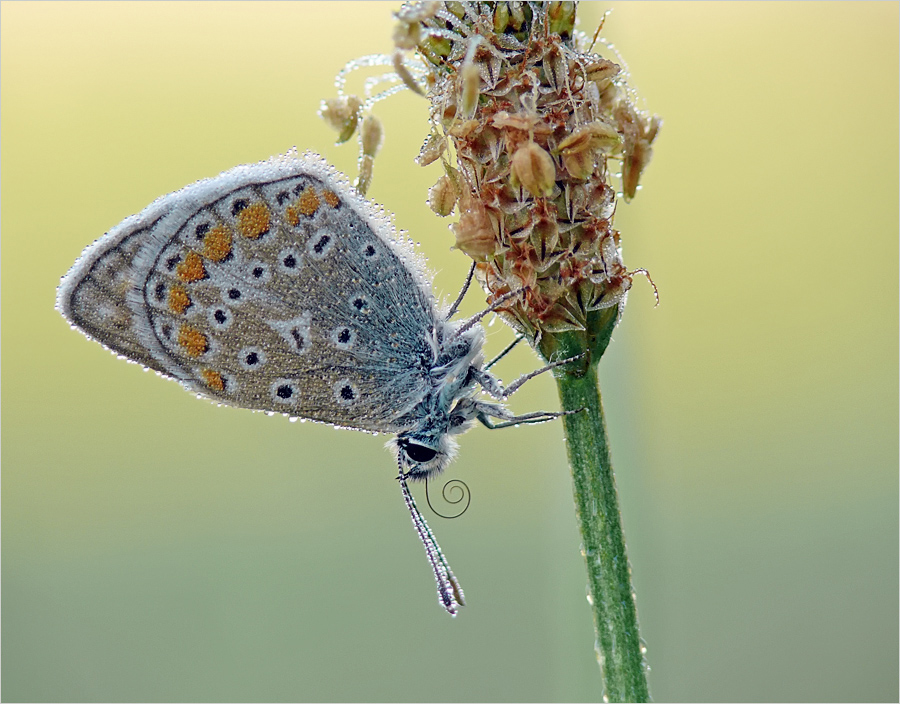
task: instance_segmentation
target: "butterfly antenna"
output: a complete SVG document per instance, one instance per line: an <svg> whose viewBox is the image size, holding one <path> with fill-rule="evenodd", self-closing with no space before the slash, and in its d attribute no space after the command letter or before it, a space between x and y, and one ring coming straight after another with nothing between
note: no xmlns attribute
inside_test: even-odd
<svg viewBox="0 0 900 704"><path fill-rule="evenodd" d="M462 589L452 572L443 553L427 523L419 511L410 492L406 481L406 477L401 470L397 478L400 484L405 503L410 513L415 529L425 549L428 560L432 568L437 584L439 600L441 604L450 615L455 617L460 606L465 605Z"/></svg>
<svg viewBox="0 0 900 704"><path fill-rule="evenodd" d="M445 318L449 320L456 312L467 292L472 280L476 265L474 261L470 267L470 268L464 284L458 296L450 308Z"/></svg>

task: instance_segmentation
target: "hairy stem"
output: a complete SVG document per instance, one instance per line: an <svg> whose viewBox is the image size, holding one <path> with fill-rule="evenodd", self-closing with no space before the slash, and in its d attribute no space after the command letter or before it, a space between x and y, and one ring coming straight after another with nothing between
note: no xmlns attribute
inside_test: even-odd
<svg viewBox="0 0 900 704"><path fill-rule="evenodd" d="M583 543L596 636L596 650L602 673L607 701L615 702L647 702L649 697L642 643L639 634L636 607L609 449L609 444L599 390L596 363L587 362L581 369L555 375L563 410L585 410L563 417L569 461L572 470L576 511ZM558 353L568 355L580 349L591 349L595 360L599 360L615 321L613 316L598 339L588 340L583 334L567 333L557 336Z"/></svg>

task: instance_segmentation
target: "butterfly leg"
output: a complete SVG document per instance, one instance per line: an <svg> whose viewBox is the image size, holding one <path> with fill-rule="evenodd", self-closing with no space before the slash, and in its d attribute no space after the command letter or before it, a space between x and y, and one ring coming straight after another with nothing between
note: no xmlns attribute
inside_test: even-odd
<svg viewBox="0 0 900 704"><path fill-rule="evenodd" d="M504 417L503 422L499 423L494 423L491 419L491 415L485 412L479 413L476 417L479 422L487 428L492 430L497 429L501 429L526 424L533 424L547 422L555 419L559 417L569 415L583 411L584 409L575 410L560 412L549 412L539 411L511 417Z"/></svg>
<svg viewBox="0 0 900 704"><path fill-rule="evenodd" d="M584 357L587 353L577 355L551 363L520 377L505 388L499 380L484 369L471 369L472 376L488 394L498 399L503 399L507 398L520 388L527 381L547 371L574 361Z"/></svg>
<svg viewBox="0 0 900 704"><path fill-rule="evenodd" d="M453 335L457 337L479 322L483 318L490 313L494 312L508 301L518 296L527 289L523 288L510 291L496 299L490 306L479 313L471 317L458 328L454 331ZM471 270L474 272L474 265Z"/></svg>
<svg viewBox="0 0 900 704"><path fill-rule="evenodd" d="M511 343L495 357L483 367L483 371L487 371L504 357L516 347L521 341L525 339L525 336L520 334L516 336L513 342Z"/></svg>

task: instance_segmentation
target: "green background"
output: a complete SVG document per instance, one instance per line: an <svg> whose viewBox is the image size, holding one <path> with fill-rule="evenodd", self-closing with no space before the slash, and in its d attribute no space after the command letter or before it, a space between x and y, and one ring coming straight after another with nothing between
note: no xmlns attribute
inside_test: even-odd
<svg viewBox="0 0 900 704"><path fill-rule="evenodd" d="M53 309L55 286L85 245L160 195L233 166L298 147L318 150L345 172L355 173L356 145L339 146L315 113L342 64L360 55L390 50L393 3L2 3L2 7L2 697L8 700L598 700L600 687L561 428L556 424L468 434L448 475L468 482L473 506L459 521L430 520L470 601L455 621L438 608L433 581L401 501L384 439L215 406L120 360L71 330ZM898 700L898 4L855 3L616 4L603 33L624 54L646 106L666 119L641 194L616 214L628 266L648 268L660 290L660 307L641 278L600 370L653 696L658 700ZM419 242L434 271L437 294L454 295L468 267L445 226L424 204L439 165L423 169L412 163L426 132L426 102L407 92L376 106L387 132L371 192ZM520 412L558 407L551 378L531 382L510 404ZM524 348L497 369L507 381L537 364ZM581 27L591 34L609 3L583 5ZM500 350L511 334L500 322L489 329L489 350ZM465 301L467 313L484 305L476 292Z"/></svg>

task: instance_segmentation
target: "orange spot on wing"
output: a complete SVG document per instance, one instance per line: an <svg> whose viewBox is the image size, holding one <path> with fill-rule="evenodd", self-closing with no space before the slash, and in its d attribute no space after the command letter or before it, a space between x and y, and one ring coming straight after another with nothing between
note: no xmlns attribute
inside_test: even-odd
<svg viewBox="0 0 900 704"><path fill-rule="evenodd" d="M222 375L218 372L209 368L201 370L201 374L208 387L217 392L223 392L225 389L225 381Z"/></svg>
<svg viewBox="0 0 900 704"><path fill-rule="evenodd" d="M178 342L189 356L195 357L199 357L207 351L209 346L208 341L205 335L194 327L187 325L182 325L179 331Z"/></svg>
<svg viewBox="0 0 900 704"><path fill-rule="evenodd" d="M298 203L300 211L303 215L312 216L318 209L320 205L320 200L312 187L307 187L300 196Z"/></svg>
<svg viewBox="0 0 900 704"><path fill-rule="evenodd" d="M209 231L204 240L204 255L209 259L216 262L220 262L226 258L232 251L232 237L231 233L226 227L218 226Z"/></svg>
<svg viewBox="0 0 900 704"><path fill-rule="evenodd" d="M299 223L301 215L309 217L315 214L321 204L318 196L312 187L307 187L301 194L298 200L289 206L286 211L286 216L288 221L291 226L295 226Z"/></svg>
<svg viewBox="0 0 900 704"><path fill-rule="evenodd" d="M333 208L337 208L340 204L340 200L338 196L333 192L326 189L323 193L323 197L325 201L329 206Z"/></svg>
<svg viewBox="0 0 900 704"><path fill-rule="evenodd" d="M168 300L168 306L170 311L176 314L183 314L188 307L193 304L186 290L181 285L174 285L169 289Z"/></svg>
<svg viewBox="0 0 900 704"><path fill-rule="evenodd" d="M241 235L249 239L256 239L269 231L270 223L270 215L268 207L263 202L255 202L244 209L237 215L237 228Z"/></svg>
<svg viewBox="0 0 900 704"><path fill-rule="evenodd" d="M202 259L196 252L189 252L184 259L178 266L176 272L179 279L186 283L190 283L204 279L207 275Z"/></svg>

